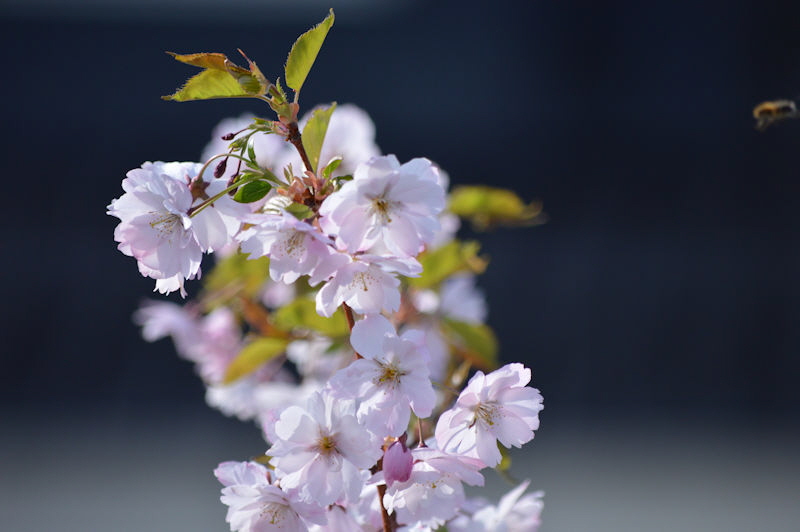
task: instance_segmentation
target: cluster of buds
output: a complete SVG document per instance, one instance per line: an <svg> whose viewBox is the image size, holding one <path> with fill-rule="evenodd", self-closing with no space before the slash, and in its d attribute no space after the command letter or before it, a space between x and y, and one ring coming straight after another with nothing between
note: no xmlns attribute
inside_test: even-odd
<svg viewBox="0 0 800 532"><path fill-rule="evenodd" d="M534 219L537 213L509 191L476 187L448 193L448 176L425 157L402 163L393 155L383 155L374 141L374 126L365 112L351 105L321 107L299 120L297 97L310 65L301 63L311 46L313 59L334 19L332 14L298 40L287 62L286 79L296 96L290 103L279 84L271 84L248 58L249 70L234 65L221 54L175 55L178 60L205 68L170 99L249 95L267 102L279 115L276 121L252 117L226 120L218 127L200 163L152 162L130 171L122 183L124 194L109 205L107 212L121 220L114 233L120 251L135 258L141 274L154 279L158 292L188 294L186 280L200 278L203 255L213 253L217 259L196 299L182 305L166 301L148 302L135 314L147 341L171 336L180 355L194 363L207 388L206 402L224 413L257 423L269 447L250 461L221 463L216 470L232 531L300 530L465 530L537 530L542 506L540 493L523 494L529 482L520 483L495 506L484 500L465 497L464 485L483 486L483 468L504 468L505 449L529 443L539 425L542 397L530 384L531 371L518 363L499 365L495 336L485 323L487 306L474 278L487 266L475 243L456 239L460 217L492 221L504 217L518 224Z"/></svg>

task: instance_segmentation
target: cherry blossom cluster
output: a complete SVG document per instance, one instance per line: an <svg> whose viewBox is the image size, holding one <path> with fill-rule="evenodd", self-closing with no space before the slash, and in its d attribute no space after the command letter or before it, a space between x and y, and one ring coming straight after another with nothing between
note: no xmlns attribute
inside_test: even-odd
<svg viewBox="0 0 800 532"><path fill-rule="evenodd" d="M378 150L373 123L364 111L350 104L318 110L298 120L296 104L278 104L283 90L271 85L278 121L246 116L221 122L199 162L146 162L122 180L123 194L108 205L108 213L120 220L113 234L121 252L135 259L141 275L155 280L155 290L164 294L178 291L185 299L193 285L187 281L201 278L204 254L215 254L197 297L183 304L163 300L146 302L134 316L148 342L170 336L180 356L192 362L206 387L206 402L227 415L256 422L267 443L264 453L248 461L221 463L216 470L231 531L433 531L445 526L448 531L537 531L542 507L541 492L525 494L529 481L521 482L495 505L483 499L467 497L464 486L483 486L485 468L504 469L508 450L533 440L543 406L540 391L529 386L532 371L518 363L499 365L483 294L476 288L475 277L487 266L474 244L458 240L459 219L448 207L448 176L431 160L418 158L403 162ZM306 138L322 130L317 150Z"/></svg>

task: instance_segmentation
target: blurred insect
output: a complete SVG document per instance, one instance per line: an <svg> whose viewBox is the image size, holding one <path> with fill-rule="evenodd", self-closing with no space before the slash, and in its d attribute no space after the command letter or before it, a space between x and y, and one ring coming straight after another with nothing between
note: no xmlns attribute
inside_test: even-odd
<svg viewBox="0 0 800 532"><path fill-rule="evenodd" d="M783 100L766 101L756 105L753 111L753 115L756 120L756 130L763 131L774 123L791 118L796 118L800 117L795 102L791 100L781 99Z"/></svg>

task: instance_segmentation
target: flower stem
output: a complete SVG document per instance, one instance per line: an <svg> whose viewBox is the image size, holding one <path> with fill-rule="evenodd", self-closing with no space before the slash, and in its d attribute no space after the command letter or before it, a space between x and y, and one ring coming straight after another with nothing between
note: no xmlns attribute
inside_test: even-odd
<svg viewBox="0 0 800 532"><path fill-rule="evenodd" d="M397 528L396 514L389 514L384 505L383 500L387 487L385 484L378 484L377 488L381 512L383 528L384 532L395 532Z"/></svg>
<svg viewBox="0 0 800 532"><path fill-rule="evenodd" d="M197 179L201 179L204 173L212 162L217 159L224 157L233 157L246 162L247 159L239 155L234 154L229 152L217 154L208 159L201 168L197 175Z"/></svg>
<svg viewBox="0 0 800 532"><path fill-rule="evenodd" d="M194 216L229 192L247 183L257 180L257 175L252 178L249 178L236 181L235 183L227 187L220 192L199 204L199 205L190 209L189 214L190 218Z"/></svg>

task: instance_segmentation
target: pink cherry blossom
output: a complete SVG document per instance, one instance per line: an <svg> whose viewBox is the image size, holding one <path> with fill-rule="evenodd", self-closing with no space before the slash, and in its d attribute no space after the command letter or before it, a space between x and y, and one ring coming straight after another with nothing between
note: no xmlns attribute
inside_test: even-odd
<svg viewBox="0 0 800 532"><path fill-rule="evenodd" d="M379 435L399 436L405 431L409 422L411 410L420 418L429 416L435 404L436 397L429 376L426 351L420 350L416 343L406 338L398 337L391 323L384 317L376 314L368 316L356 323L351 333L351 345L363 357L336 373L330 381L330 386L334 395L359 399L358 416L370 430Z"/></svg>
<svg viewBox="0 0 800 532"><path fill-rule="evenodd" d="M255 462L226 462L219 465L214 473L223 485L221 501L229 507L226 519L233 532L260 532L277 531L304 532L308 530L309 525L325 523L324 509L316 505L301 501L270 482L267 468Z"/></svg>
<svg viewBox="0 0 800 532"><path fill-rule="evenodd" d="M411 299L415 308L420 312L419 320L413 325L424 334L424 342L430 355L430 364L431 378L435 380L443 380L450 358L450 347L442 330L442 318L471 323L481 323L485 321L487 312L485 299L480 290L475 287L475 276L460 274L449 278L442 282L438 293L433 290L420 290L411 292Z"/></svg>
<svg viewBox="0 0 800 532"><path fill-rule="evenodd" d="M484 482L483 476L478 471L484 466L480 461L466 457L452 456L432 448L417 448L412 451L414 463L410 477L406 482L395 482L387 488L383 501L387 511L396 513L400 523L411 524L418 522L424 526L437 527L454 516L465 500L463 482L473 486L482 486Z"/></svg>
<svg viewBox="0 0 800 532"><path fill-rule="evenodd" d="M108 206L108 214L118 217L121 223L115 228L115 239L121 252L137 259L141 275L156 279L156 290L165 293L180 290L185 297L183 280L199 277L202 254L222 249L231 242L233 236L240 228L240 216L249 211L246 206L236 203L227 195L222 196L213 205L191 212L208 198L225 189L225 180L217 179L207 183L199 180L198 173L203 166L197 163L181 162L165 162L144 163L141 168L129 171L122 184L125 193ZM199 197L194 198L193 189Z"/></svg>
<svg viewBox="0 0 800 532"><path fill-rule="evenodd" d="M448 523L448 530L455 532L537 532L541 523L541 514L543 507L541 491L521 496L529 485L529 481L525 481L501 498L497 506L484 503L476 508L468 515L460 515Z"/></svg>
<svg viewBox="0 0 800 532"><path fill-rule="evenodd" d="M531 372L520 363L512 363L486 375L479 371L472 377L452 408L442 413L436 425L435 436L439 448L451 453L479 458L486 465L492 467L500 463L501 455L497 446L497 441L508 447L521 445L531 440L539 424L538 414L543 408L541 395L538 390L525 386L530 382Z"/></svg>
<svg viewBox="0 0 800 532"><path fill-rule="evenodd" d="M342 253L333 253L327 261L339 260L332 274L333 276L318 292L316 297L317 313L330 318L341 303L346 303L358 314L376 314L382 311L393 312L399 308L400 304L399 280L393 275L397 273L408 276L418 276L422 268L415 259L404 259L379 257L371 255L359 255L352 257ZM320 275L311 277L311 285L319 280Z"/></svg>
<svg viewBox="0 0 800 532"><path fill-rule="evenodd" d="M282 487L286 489L298 489L301 499L323 505L331 504L340 499L357 500L363 486L365 471L375 463L382 453L380 442L358 422L348 401L336 400L327 394L316 393L311 395L305 408L292 406L284 410L275 424L272 433L274 440L269 452L272 464L280 478Z"/></svg>
<svg viewBox="0 0 800 532"><path fill-rule="evenodd" d="M295 365L299 374L305 379L309 379L325 382L337 371L346 366L352 359L352 350L342 345L336 346L332 340L323 336L311 336L307 339L293 341L287 346L286 353L287 358Z"/></svg>
<svg viewBox="0 0 800 532"><path fill-rule="evenodd" d="M227 416L234 416L243 421L254 419L258 421L270 411L274 409L282 409L292 404L297 404L305 400L310 393L317 391L320 387L308 388L296 385L293 375L283 367L281 359L272 359L253 372L230 383L218 382L208 382L205 397L208 405L220 411Z"/></svg>
<svg viewBox="0 0 800 532"><path fill-rule="evenodd" d="M155 279L168 279L176 276L183 279L196 275L199 271L203 251L192 230L192 221L188 214L194 200L187 181L196 175L200 166L195 163L146 162L140 168L129 171L122 184L125 193L108 206L108 214L115 216L121 220L114 233L120 251L135 258L144 268L140 271L145 275Z"/></svg>
<svg viewBox="0 0 800 532"><path fill-rule="evenodd" d="M350 507L346 508L338 505L332 505L328 507L325 517L328 522L324 525L314 525L309 528L309 532L365 532L368 530L359 523L354 515L350 514ZM373 499L375 498L373 493Z"/></svg>
<svg viewBox="0 0 800 532"><path fill-rule="evenodd" d="M235 201L229 194L222 194L211 204L196 213L192 218L195 236L203 251L218 252L223 250L234 242L234 237L240 230L243 217L250 213L250 206ZM224 178L203 182L204 193L194 201L193 207L198 207L206 200L220 194L229 185ZM211 172L206 172L206 177Z"/></svg>
<svg viewBox="0 0 800 532"><path fill-rule="evenodd" d="M425 243L430 242L439 228L437 216L444 208L444 191L437 181L438 169L427 159L418 158L401 165L394 155L373 158L356 168L353 180L348 182L324 201L320 209L320 224L327 233L336 236L341 246L351 252L368 250L375 244L388 250L390 254L401 257L414 257L421 251Z"/></svg>
<svg viewBox="0 0 800 532"><path fill-rule="evenodd" d="M232 310L226 307L220 307L205 316L198 316L192 311L169 302L149 302L144 304L134 316L134 320L143 327L143 335L147 341L154 341L166 336L171 336L177 351L180 356L195 363L197 371L206 383L217 383L221 381L228 365L242 348L242 334Z"/></svg>
<svg viewBox="0 0 800 532"><path fill-rule="evenodd" d="M284 283L293 283L302 275L310 275L319 262L334 251L327 245L327 239L313 226L296 218L287 212L282 212L248 216L244 219L253 225L239 234L242 252L249 253L251 260L265 255L270 258L270 275L273 280Z"/></svg>
<svg viewBox="0 0 800 532"><path fill-rule="evenodd" d="M133 315L134 322L142 327L142 336L146 341L151 342L170 336L179 352L191 349L192 344L197 343L199 336L198 318L196 313L183 306L168 301L145 301Z"/></svg>

